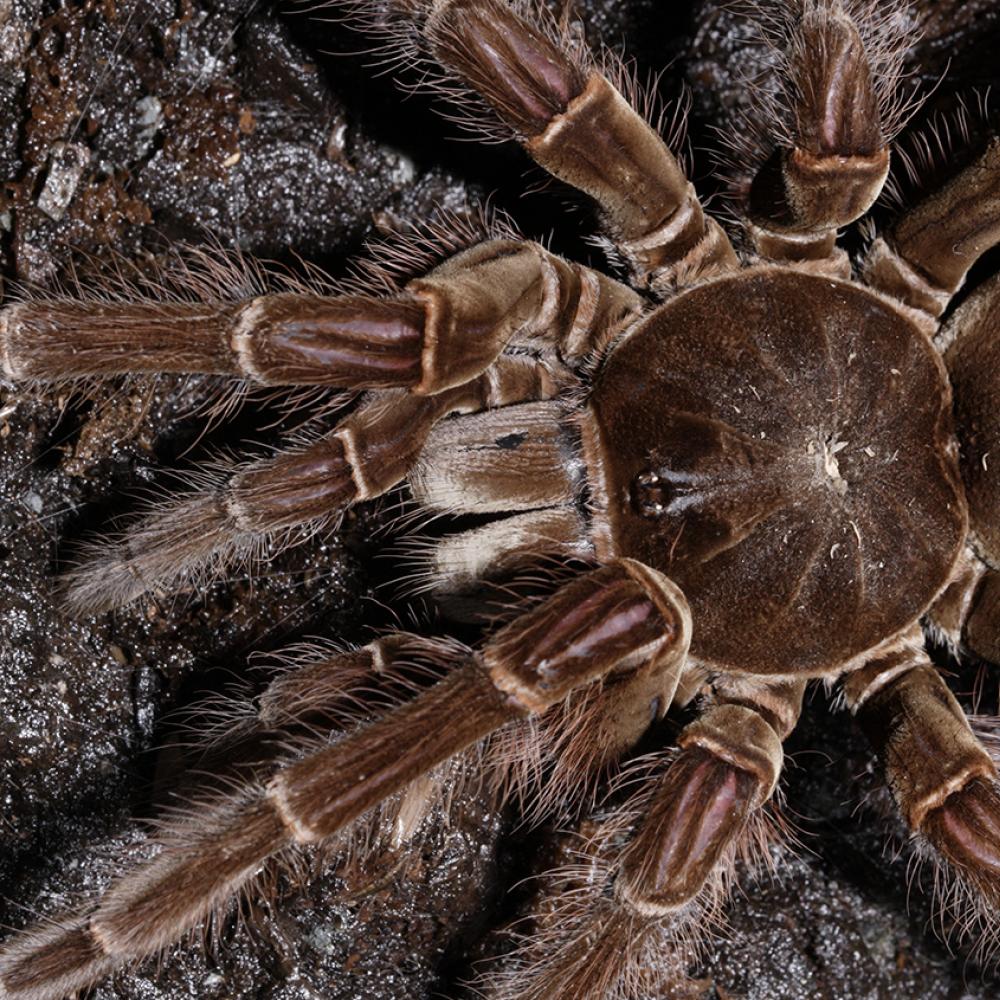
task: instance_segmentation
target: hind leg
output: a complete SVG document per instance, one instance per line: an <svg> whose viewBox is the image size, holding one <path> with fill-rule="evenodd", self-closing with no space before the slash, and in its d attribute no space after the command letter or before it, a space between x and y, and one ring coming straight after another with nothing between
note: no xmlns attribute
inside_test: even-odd
<svg viewBox="0 0 1000 1000"><path fill-rule="evenodd" d="M849 708L856 714L885 767L887 781L900 812L914 834L924 840L946 864L949 872L980 901L994 909L1000 901L1000 792L995 765L970 728L963 711L923 651L921 633L917 629L911 636L852 674L843 682Z"/></svg>
<svg viewBox="0 0 1000 1000"><path fill-rule="evenodd" d="M641 564L620 559L578 578L492 636L480 652L456 653L453 667L441 681L381 718L333 742L311 735L290 742L266 782L253 781L189 814L154 857L117 881L84 911L50 927L23 933L0 949L0 994L7 1000L52 1000L94 984L115 968L163 950L210 915L225 910L271 858L296 847L328 842L365 814L437 766L513 720L546 710L581 687L652 661L668 681L681 671L690 639L690 616L682 595L670 581Z"/></svg>

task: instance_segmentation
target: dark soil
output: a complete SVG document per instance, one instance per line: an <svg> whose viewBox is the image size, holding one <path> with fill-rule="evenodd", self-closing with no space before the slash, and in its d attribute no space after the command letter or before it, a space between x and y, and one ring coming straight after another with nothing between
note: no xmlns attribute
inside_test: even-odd
<svg viewBox="0 0 1000 1000"><path fill-rule="evenodd" d="M538 179L517 149L445 141L455 133L422 97L405 97L351 52L364 44L339 25L251 0L83 0L58 5L40 0L0 0L0 266L3 279L46 284L76 265L86 270L124 258L145 269L169 244L214 242L261 256L314 263L338 275L367 238L491 194L533 238L558 230L555 247L595 263L600 259L583 239L595 226L588 212L558 189L521 196ZM394 564L375 558L386 517L379 504L352 513L341 530L284 552L251 579L241 574L194 592L156 596L113 614L78 621L61 604L58 577L81 540L135 511L142 492L171 485L166 473L226 448L256 447L275 441L282 417L268 403L246 406L235 422L206 429L198 409L216 390L205 380L133 380L74 394L0 388L0 921L15 927L60 910L101 884L142 848L143 825L203 761L182 746L205 722L210 697L239 679L258 689L268 678L250 659L311 635L358 643L396 620L384 603ZM884 849L896 832L866 800L877 786L872 761L851 723L816 692L791 747L786 806L806 848L784 858L774 881L747 882L731 908L731 926L697 974L708 998L980 998L1000 995L964 957L952 958L928 926L929 896L915 888L907 905L907 859ZM450 825L432 833L417 851L383 859L380 871L325 871L306 884L289 877L213 950L196 940L172 951L159 965L120 975L94 992L99 998L414 998L453 994L489 925L506 916L505 893L530 866L508 820L466 797ZM739 22L714 1L579 0L579 15L590 37L623 47L644 74L670 64L658 86L667 99L689 84L695 97L690 126L695 178L710 192L714 125L725 128L747 96L736 67L745 56ZM956 95L995 83L1000 3L921 0L925 36L911 57L918 80L929 85L948 72L935 104L946 111ZM432 629L432 611L404 605L396 613Z"/></svg>

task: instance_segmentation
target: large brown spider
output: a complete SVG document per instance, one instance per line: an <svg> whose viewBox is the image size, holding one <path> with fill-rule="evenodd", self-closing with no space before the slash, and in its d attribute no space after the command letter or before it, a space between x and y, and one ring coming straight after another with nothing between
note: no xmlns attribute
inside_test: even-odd
<svg viewBox="0 0 1000 1000"><path fill-rule="evenodd" d="M994 906L1000 899L1000 806L994 765L923 651L920 618L984 659L1000 660L998 471L1000 350L991 329L998 282L977 289L939 332L938 320L975 260L1000 239L996 146L873 243L854 269L835 234L869 209L887 179L898 46L890 37L901 11L824 1L783 6L779 25L784 61L772 157L761 166L748 195L743 258L701 206L676 161L580 44L528 5L406 0L383 14L484 100L543 168L597 200L613 247L632 272L631 287L506 234L471 247L394 294L288 291L239 302L25 300L2 312L0 345L9 379L59 381L132 372L209 372L264 385L371 389L368 399L322 440L231 471L222 482L146 520L120 549L77 571L72 593L79 608L110 607L293 529L324 524L354 502L383 494L405 479L427 509L498 517L437 546L431 573L455 592L540 553L593 566L531 604L473 651L399 634L305 666L273 685L260 704L261 723L283 733L285 752L268 773L173 827L159 853L65 923L20 935L0 954L0 997L62 997L162 948L224 906L274 858L300 845L338 844L372 814L406 834L433 801L422 778L499 730L487 750L520 786L552 783L567 797L631 748L665 710L701 694L696 718L590 838L587 870L561 879L532 942L488 986L504 996L621 997L663 988L677 970L656 948L677 946L717 901L720 887L773 793L807 678L835 679L881 755L902 818L961 886ZM350 685L376 686L391 700L427 670L444 676L404 704L332 741L315 730L349 716ZM541 779L509 758L511 748L542 754Z"/></svg>

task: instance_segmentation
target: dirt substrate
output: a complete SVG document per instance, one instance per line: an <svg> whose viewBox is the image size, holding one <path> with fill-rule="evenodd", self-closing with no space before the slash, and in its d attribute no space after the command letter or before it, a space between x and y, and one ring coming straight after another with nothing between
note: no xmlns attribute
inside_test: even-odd
<svg viewBox="0 0 1000 1000"><path fill-rule="evenodd" d="M538 180L516 148L445 142L456 131L433 114L427 98L403 96L350 52L362 44L339 25L247 0L43 4L37 0L0 0L0 264L4 280L46 284L75 264L84 274L124 259L146 272L172 242L213 243L296 264L297 257L339 275L366 238L489 195L533 238L556 232L555 247L596 263L596 252L583 241L594 220L560 190L520 195ZM185 747L212 721L211 699L237 682L260 688L269 669L251 657L314 636L358 643L399 619L433 631L433 610L393 596L394 560L377 558L388 514L378 503L351 514L339 532L317 537L266 562L263 569L178 595L157 594L115 614L76 619L64 607L57 581L79 542L135 511L142 493L172 487L167 473L229 448L257 453L298 420L261 401L207 430L198 410L218 389L205 380L164 379L99 386L86 393L0 389L0 922L20 927L93 891L143 849L145 821L215 761ZM173 950L159 965L121 974L95 991L99 998L249 998L402 1000L458 994L471 958L489 947L488 928L512 915L507 889L533 869L532 852L545 849L545 835L511 833L513 820L466 796L448 826L431 830L418 850L385 857L376 869L327 870L310 879L287 876L207 953L200 938ZM695 995L764 1000L991 997L999 994L962 956L952 959L929 928L930 896L915 887L907 907L907 858L885 847L899 832L880 816L873 763L848 718L832 715L818 690L790 744L786 810L804 845L797 858L782 856L774 880L746 881L730 910L730 926L695 973ZM739 82L742 25L714 3L584 0L577 5L584 30L634 56L641 76L670 64L659 85L666 98L692 86L693 175L711 191L712 126L726 127L747 91ZM947 1L919 5L925 38L910 56L917 78L928 83L952 68L934 100L946 110L955 92L993 84L1000 3Z"/></svg>

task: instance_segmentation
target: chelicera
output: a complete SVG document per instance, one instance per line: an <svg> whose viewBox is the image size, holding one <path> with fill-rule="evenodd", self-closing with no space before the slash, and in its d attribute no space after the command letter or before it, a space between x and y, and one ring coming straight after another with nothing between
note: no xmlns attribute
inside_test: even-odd
<svg viewBox="0 0 1000 1000"><path fill-rule="evenodd" d="M591 875L576 886L557 885L538 934L483 987L505 997L628 997L664 987L678 971L665 949L683 950L772 799L808 679L836 681L877 748L902 819L956 880L989 906L1000 900L1000 798L995 767L923 649L922 618L957 646L1000 660L1000 459L1000 361L993 317L1000 295L996 280L976 289L940 330L940 319L975 261L1000 239L1000 145L907 213L853 264L835 238L873 204L888 176L897 49L885 40L905 11L829 0L783 5L776 25L785 64L772 156L761 164L747 199L742 251L704 210L673 155L580 44L528 4L409 1L356 6L479 95L543 168L594 198L631 282L619 281L505 233L478 243L389 294L288 291L244 301L97 301L27 298L2 312L0 345L7 378L53 382L134 372L209 372L256 384L364 389L370 395L326 437L233 469L216 484L146 519L115 550L77 571L71 592L78 608L111 607L301 526L323 526L353 503L381 495L405 480L426 509L494 516L490 523L440 541L426 572L451 594L540 553L586 569L523 607L474 650L400 634L305 665L273 684L259 704L261 725L283 733L283 753L264 775L175 823L157 854L63 923L17 935L0 954L0 998L59 998L160 950L225 906L274 859L298 847L339 842L372 816L405 834L436 806L424 779L484 740L490 769L565 806L673 705L696 704L694 719L633 792L597 824ZM359 682L394 697L412 688L413 664L440 678L396 707L330 735ZM536 776L511 759L511 745L543 759Z"/></svg>

